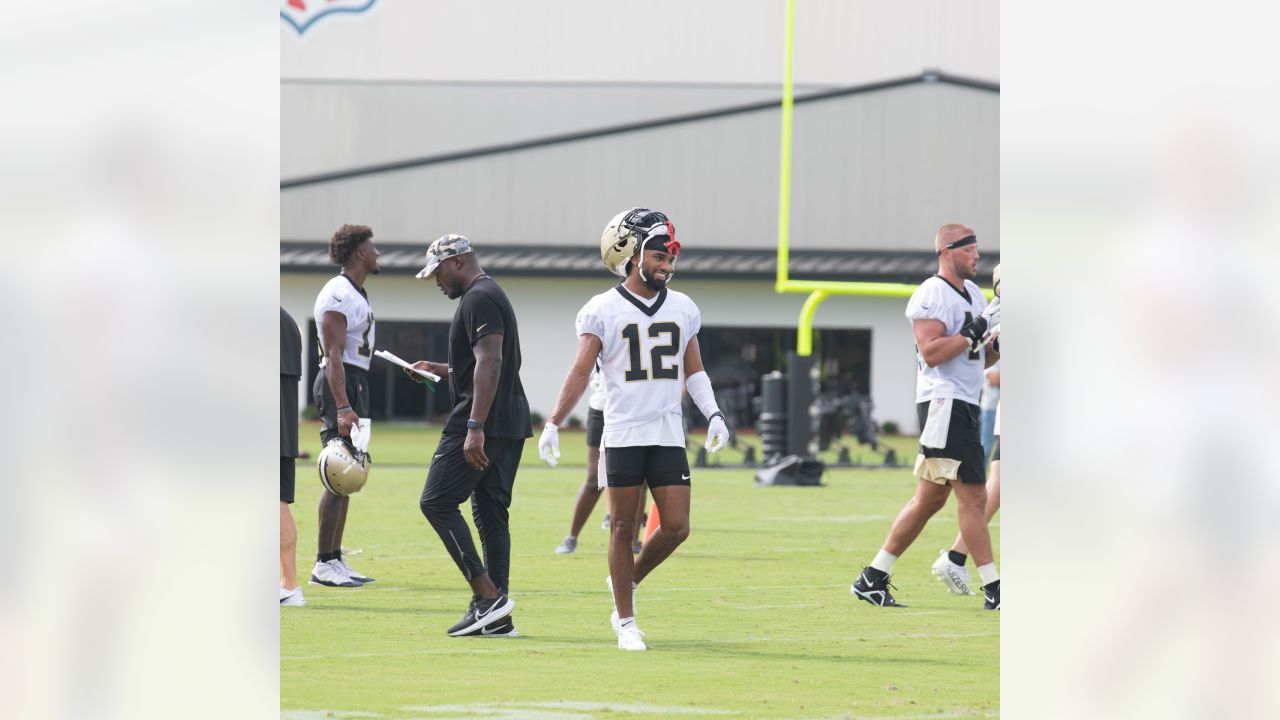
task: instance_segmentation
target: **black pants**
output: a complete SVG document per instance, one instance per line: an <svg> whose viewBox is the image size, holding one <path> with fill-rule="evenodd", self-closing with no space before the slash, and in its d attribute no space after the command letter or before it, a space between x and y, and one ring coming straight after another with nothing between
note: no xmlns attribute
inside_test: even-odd
<svg viewBox="0 0 1280 720"><path fill-rule="evenodd" d="M463 452L464 434L447 433L442 436L432 460L420 502L421 511L436 531L456 564L468 581L487 572L501 593L509 593L510 535L508 521L513 486L525 439L486 438L484 449L490 463L487 469L479 471L467 464ZM469 496L472 506L472 514L484 552L483 560L476 551L469 529L458 508Z"/></svg>

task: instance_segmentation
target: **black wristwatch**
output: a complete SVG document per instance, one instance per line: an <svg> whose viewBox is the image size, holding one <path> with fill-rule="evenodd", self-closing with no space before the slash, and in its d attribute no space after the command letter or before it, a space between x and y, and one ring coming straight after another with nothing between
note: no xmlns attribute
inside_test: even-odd
<svg viewBox="0 0 1280 720"><path fill-rule="evenodd" d="M482 429L482 424L473 419L468 419L466 426L468 430L477 429Z"/></svg>

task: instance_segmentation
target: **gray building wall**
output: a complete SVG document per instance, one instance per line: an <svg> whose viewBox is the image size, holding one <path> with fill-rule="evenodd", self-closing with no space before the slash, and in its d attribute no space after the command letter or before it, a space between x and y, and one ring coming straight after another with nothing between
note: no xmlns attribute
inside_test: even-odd
<svg viewBox="0 0 1280 720"><path fill-rule="evenodd" d="M660 208L669 214L688 243L705 247L775 247L776 241L780 111L772 109L288 189L281 196L282 237L292 240L322 240L345 221L369 224L383 241L420 242L454 231L489 243L595 246L604 223L618 211L637 204ZM999 105L997 93L947 84L924 83L798 105L795 112L791 235L793 247L819 249L925 249L939 224L957 220L975 226L989 252L999 248ZM376 134L355 133L345 138L352 157L388 152L386 139L416 136L414 114L404 113L400 128ZM286 108L285 117L299 116L300 108ZM500 134L497 127L476 131Z"/></svg>

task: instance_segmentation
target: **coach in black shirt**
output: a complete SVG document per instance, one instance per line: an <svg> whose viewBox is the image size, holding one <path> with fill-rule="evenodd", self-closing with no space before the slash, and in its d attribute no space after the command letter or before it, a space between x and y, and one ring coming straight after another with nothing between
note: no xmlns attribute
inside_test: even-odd
<svg viewBox="0 0 1280 720"><path fill-rule="evenodd" d="M529 408L519 375L521 358L515 313L504 291L482 269L466 237L451 234L435 240L428 249L426 266L416 277L433 280L447 297L460 300L449 331L449 364L420 361L414 366L447 377L455 404L433 457L419 506L471 586L474 596L465 616L447 631L450 636L480 635L513 637L517 635L511 615L515 603L508 597L510 549L508 510L525 439L532 436ZM482 563L458 506L471 497L473 516L485 553Z"/></svg>

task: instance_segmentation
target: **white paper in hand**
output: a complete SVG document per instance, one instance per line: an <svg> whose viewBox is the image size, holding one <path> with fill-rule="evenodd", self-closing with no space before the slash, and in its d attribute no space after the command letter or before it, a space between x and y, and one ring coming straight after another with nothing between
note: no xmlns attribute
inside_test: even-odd
<svg viewBox="0 0 1280 720"><path fill-rule="evenodd" d="M434 382L439 382L441 377L428 371L416 368L392 353L384 350L375 350L374 354L379 357L384 359Z"/></svg>
<svg viewBox="0 0 1280 720"><path fill-rule="evenodd" d="M365 418L359 418L356 424L351 428L351 441L356 450L360 452L367 453L369 444L371 437L371 419Z"/></svg>

